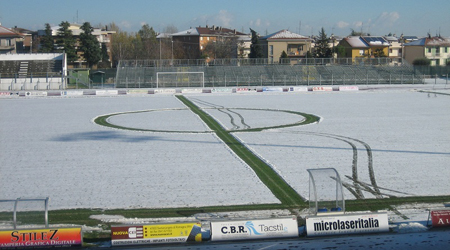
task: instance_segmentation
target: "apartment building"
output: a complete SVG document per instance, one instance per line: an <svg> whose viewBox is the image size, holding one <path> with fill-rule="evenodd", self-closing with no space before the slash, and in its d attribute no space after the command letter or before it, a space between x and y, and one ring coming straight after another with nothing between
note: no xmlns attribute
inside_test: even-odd
<svg viewBox="0 0 450 250"><path fill-rule="evenodd" d="M430 66L445 66L450 60L450 38L432 37L428 36L428 37L423 38L404 44L404 57L406 61L412 64L415 59L420 58L428 58L431 62Z"/></svg>

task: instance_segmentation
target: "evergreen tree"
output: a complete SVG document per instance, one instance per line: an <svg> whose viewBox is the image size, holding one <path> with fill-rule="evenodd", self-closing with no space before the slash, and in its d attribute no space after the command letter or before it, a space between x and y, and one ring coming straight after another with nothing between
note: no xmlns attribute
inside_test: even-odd
<svg viewBox="0 0 450 250"><path fill-rule="evenodd" d="M323 27L319 33L319 36L316 44L315 51L315 57L318 58L327 58L331 57L331 50L329 47L329 39L326 34Z"/></svg>
<svg viewBox="0 0 450 250"><path fill-rule="evenodd" d="M66 21L64 21L59 25L60 27L58 30L58 39L57 43L58 47L58 51L66 53L68 62L72 62L76 61L78 57L77 56L76 49L75 47L76 41L73 36L72 31L68 28L70 27L70 23Z"/></svg>
<svg viewBox="0 0 450 250"><path fill-rule="evenodd" d="M52 34L52 31L49 23L46 23L45 26L45 33L42 37L40 41L41 48L40 46L39 52L44 53L50 53L54 51L54 42Z"/></svg>
<svg viewBox="0 0 450 250"><path fill-rule="evenodd" d="M289 58L288 57L287 53L283 50L280 57L280 63L283 63L283 59Z"/></svg>
<svg viewBox="0 0 450 250"><path fill-rule="evenodd" d="M138 32L136 36L137 50L139 51L136 51L138 56L138 58L147 59L154 59L159 58L159 45L156 38L157 35L153 28L148 25L149 24L144 24Z"/></svg>
<svg viewBox="0 0 450 250"><path fill-rule="evenodd" d="M99 43L97 39L92 33L93 28L92 27L89 22L85 22L81 27L81 29L84 32L80 34L80 45L81 43L80 50L85 54L83 54L85 59L90 69L92 66L97 64L101 59L101 48Z"/></svg>
<svg viewBox="0 0 450 250"><path fill-rule="evenodd" d="M263 55L261 45L260 46L259 41L258 34L254 30L250 28L251 33L252 35L251 40L251 44L249 58L263 58Z"/></svg>

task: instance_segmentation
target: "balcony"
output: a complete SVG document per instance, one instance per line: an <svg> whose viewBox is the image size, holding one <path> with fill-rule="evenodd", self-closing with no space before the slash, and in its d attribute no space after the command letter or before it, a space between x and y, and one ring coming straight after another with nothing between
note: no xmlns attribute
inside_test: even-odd
<svg viewBox="0 0 450 250"><path fill-rule="evenodd" d="M15 48L15 46L0 46L0 50L3 51L8 51L16 49Z"/></svg>

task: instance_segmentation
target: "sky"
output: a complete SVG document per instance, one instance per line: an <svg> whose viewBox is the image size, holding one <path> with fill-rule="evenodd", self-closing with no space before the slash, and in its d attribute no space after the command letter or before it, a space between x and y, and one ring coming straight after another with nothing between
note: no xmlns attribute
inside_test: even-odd
<svg viewBox="0 0 450 250"><path fill-rule="evenodd" d="M250 28L262 35L270 34L285 29L305 36L318 35L323 27L327 35L348 36L352 30L365 32L374 35L402 34L406 35L425 36L429 33L433 36L439 34L444 37L450 37L450 0L382 0L372 1L350 0L190 0L36 0L22 0L18 1L0 0L0 23L6 28L18 27L33 30L44 29L46 22L53 26L57 26L63 21L81 24L88 21L92 26L104 26L114 22L121 30L129 32L137 32L145 23L158 32L163 32L168 26L175 26L179 32L194 27L212 25L234 29L246 33L250 33Z"/></svg>

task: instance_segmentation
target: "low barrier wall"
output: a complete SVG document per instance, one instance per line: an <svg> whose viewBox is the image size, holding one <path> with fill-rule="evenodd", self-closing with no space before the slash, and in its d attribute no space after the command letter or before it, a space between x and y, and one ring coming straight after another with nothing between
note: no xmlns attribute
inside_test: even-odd
<svg viewBox="0 0 450 250"><path fill-rule="evenodd" d="M129 95L168 94L198 94L203 93L207 94L212 93L235 93L262 92L306 92L313 91L311 92L330 91L357 91L359 90L358 86L347 86L341 87L337 86L309 87L268 87L254 88L242 87L238 88L234 87L224 88L189 88L181 89L177 88L159 89L107 89L95 90L91 89L83 90L65 90L61 91L55 90L16 90L0 91L0 98L15 97L26 97L49 96L75 97L86 96L106 96Z"/></svg>

